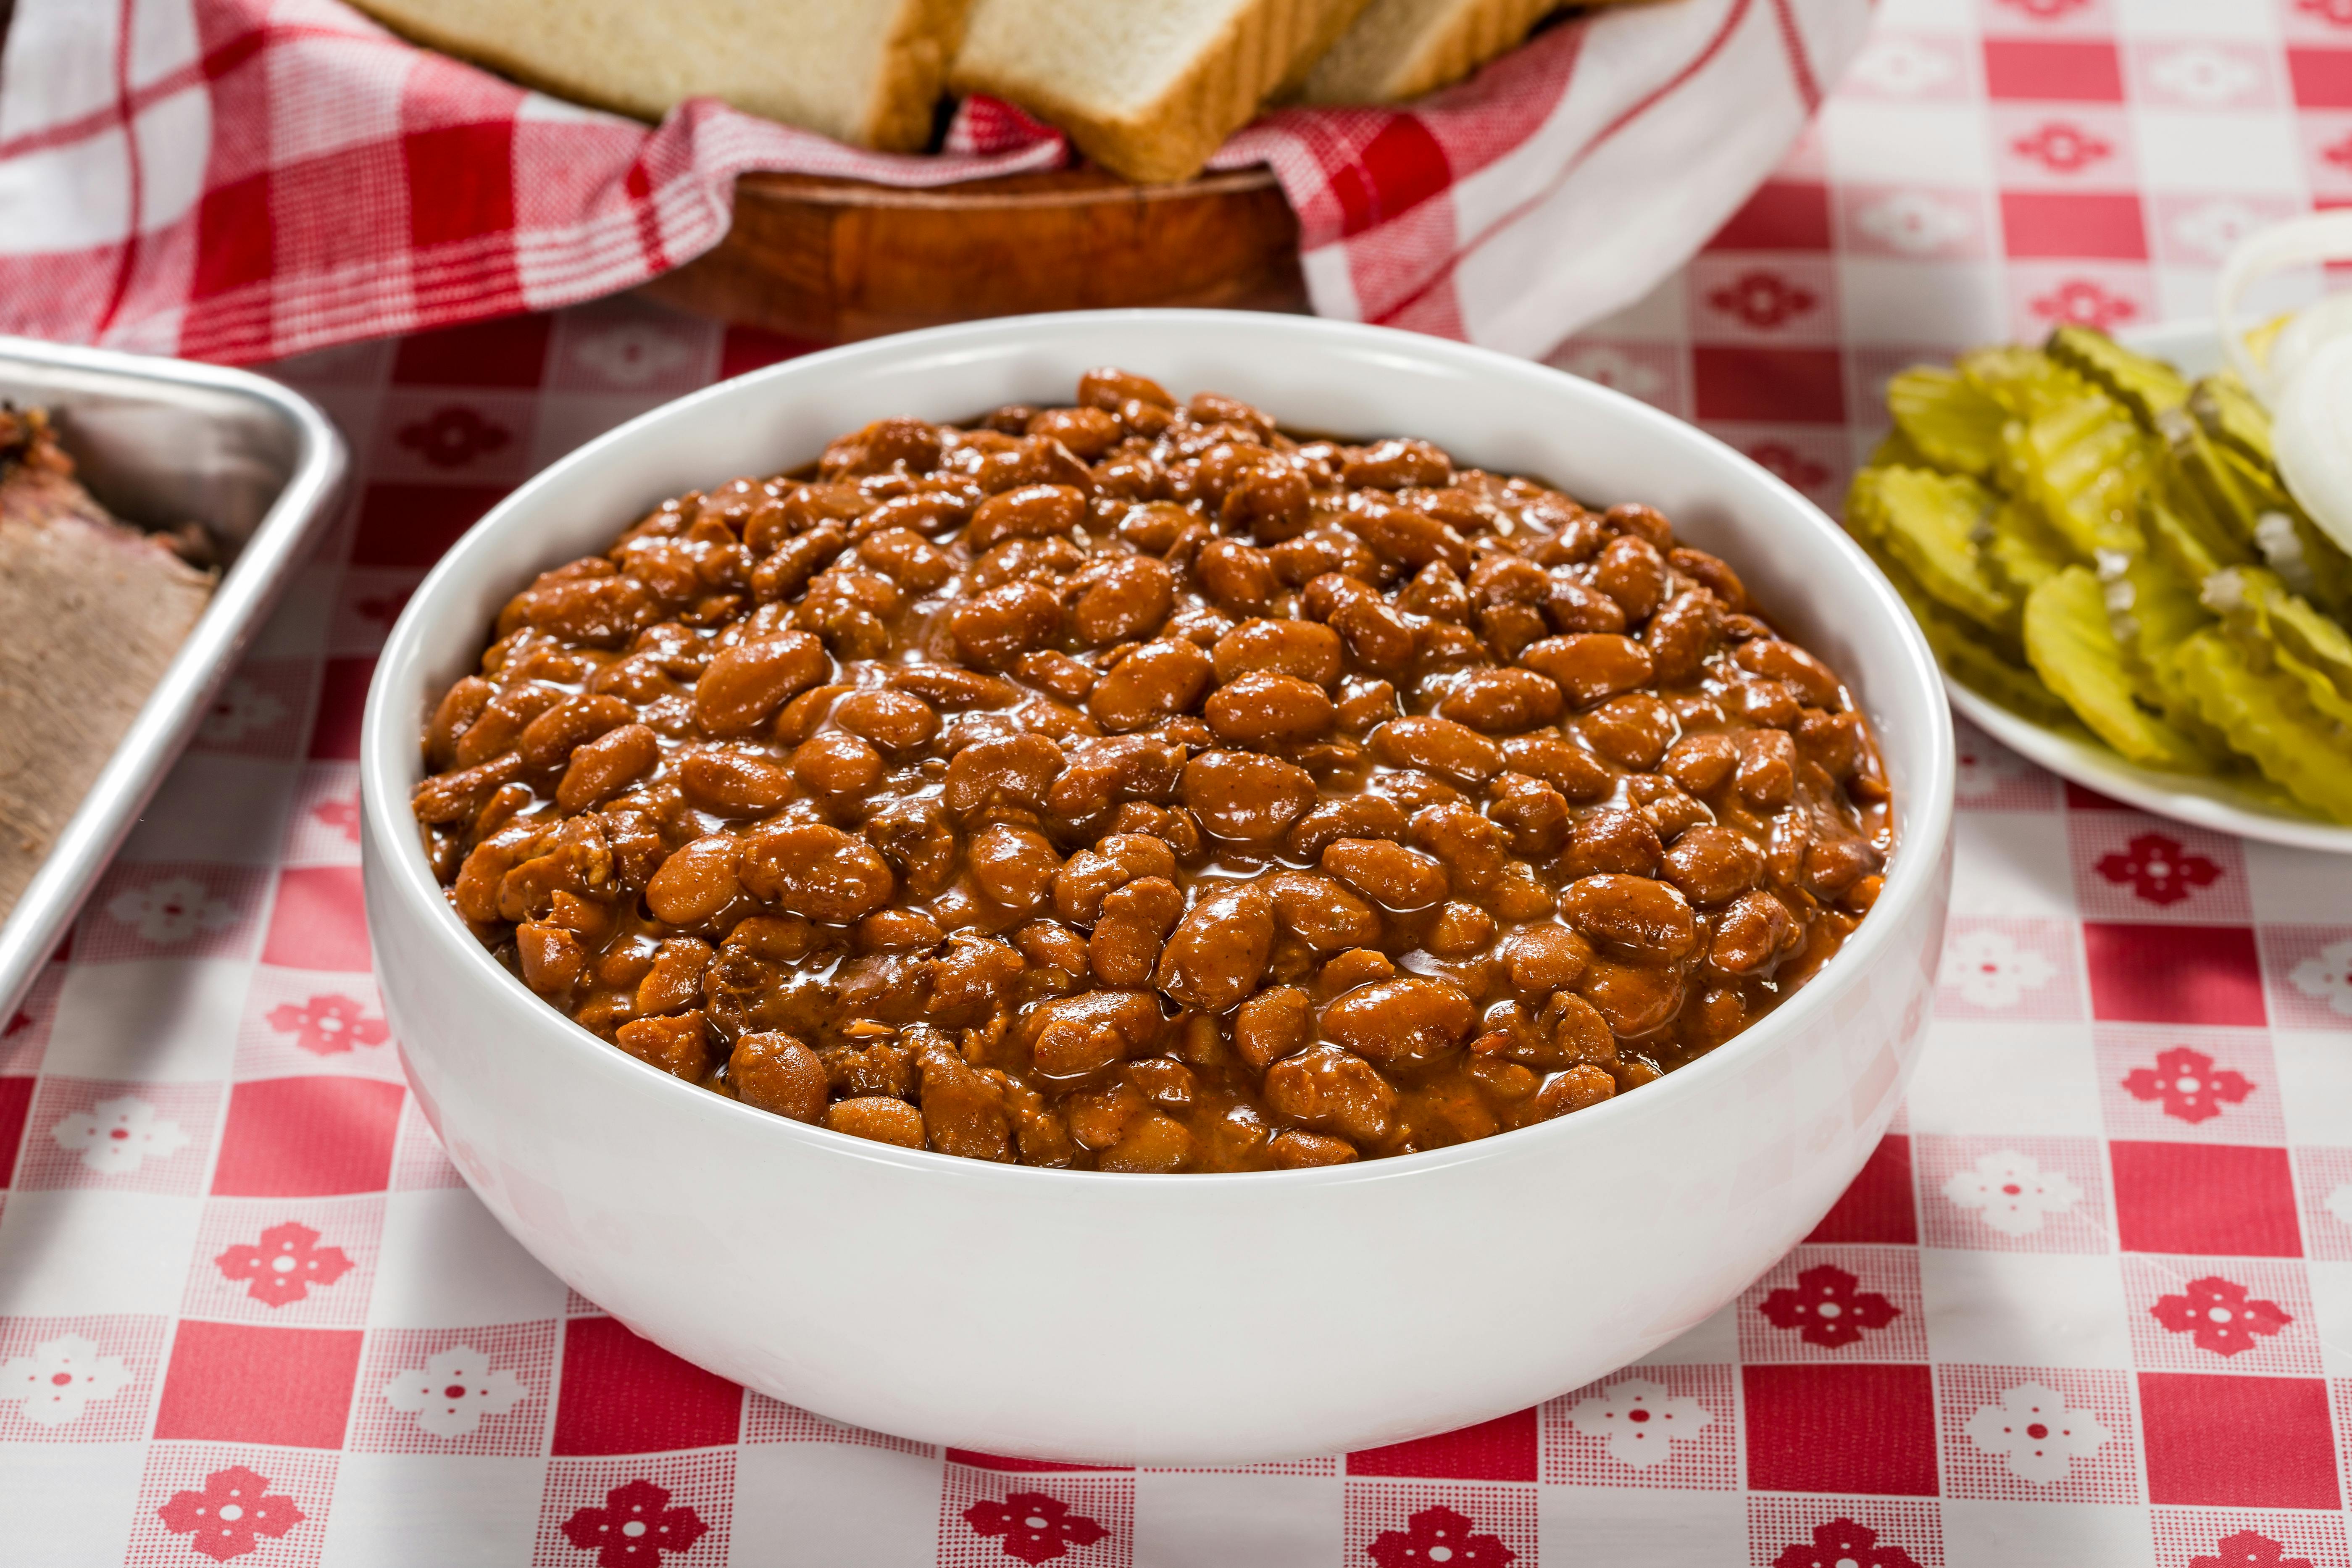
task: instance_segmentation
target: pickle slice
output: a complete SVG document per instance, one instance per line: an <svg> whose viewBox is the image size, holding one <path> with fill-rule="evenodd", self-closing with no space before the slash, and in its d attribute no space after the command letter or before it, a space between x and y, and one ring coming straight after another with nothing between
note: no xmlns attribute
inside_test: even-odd
<svg viewBox="0 0 2352 1568"><path fill-rule="evenodd" d="M2071 566L2037 587L2027 598L2022 621L2027 658L2047 686L2062 698L2089 729L2127 759L2152 767L2179 771L2209 770L2216 760L2188 732L2143 707L2136 698L2134 676L2110 622L2104 591L2098 577L2089 567Z"/></svg>
<svg viewBox="0 0 2352 1568"><path fill-rule="evenodd" d="M2137 542L2136 518L2140 496L2152 481L2152 443L2120 403L2077 379L2078 393L2050 404L2030 418L2012 421L2005 426L2001 476L2012 492L2033 504L2082 560L2094 558L2100 549L2132 549Z"/></svg>
<svg viewBox="0 0 2352 1568"><path fill-rule="evenodd" d="M1905 566L1924 591L1942 605L1988 627L1998 629L2013 624L2019 605L1979 557L1976 538L1988 526L1997 498L1972 479L1918 468L1869 468L1857 476L1849 497L1849 510L1860 515L1875 543Z"/></svg>
<svg viewBox="0 0 2352 1568"><path fill-rule="evenodd" d="M2234 373L2224 371L2200 379L2192 389L2187 408L2207 435L2264 469L2275 468L2269 414Z"/></svg>
<svg viewBox="0 0 2352 1568"><path fill-rule="evenodd" d="M2001 406L1952 370L1931 366L1916 366L1896 374L1888 384L1887 405L1899 429L1929 467L1981 479L1990 476L2000 454L2000 432L2007 415Z"/></svg>
<svg viewBox="0 0 2352 1568"><path fill-rule="evenodd" d="M2352 724L2352 638L2335 622L2289 590L2278 575L2262 567L2245 566L2221 570L2204 580L2200 593L2205 606L2218 615L2252 668L2274 668L2297 684L2307 700L2323 717Z"/></svg>
<svg viewBox="0 0 2352 1568"><path fill-rule="evenodd" d="M2131 410L2145 429L2153 431L2161 414L2181 407L2190 397L2190 385L2170 364L2128 350L2095 328L2068 323L2054 330L2044 348L2053 359L2088 378Z"/></svg>
<svg viewBox="0 0 2352 1568"><path fill-rule="evenodd" d="M1990 535L1981 546L1986 559L2021 608L2025 595L2039 584L2076 562L2067 543L2048 526L2034 509L2011 498L1996 508L1990 520Z"/></svg>
<svg viewBox="0 0 2352 1568"><path fill-rule="evenodd" d="M2229 738L2231 744L2297 800L2339 822L2352 823L2352 751L2346 747L2341 731L2319 719L2293 689L2260 674L2247 660L2242 650L2217 629L2207 629L2184 641L2173 659L2208 721Z"/></svg>

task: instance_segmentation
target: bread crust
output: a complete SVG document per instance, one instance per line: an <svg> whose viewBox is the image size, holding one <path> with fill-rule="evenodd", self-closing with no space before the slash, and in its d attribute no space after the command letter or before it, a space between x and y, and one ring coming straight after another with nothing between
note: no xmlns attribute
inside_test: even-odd
<svg viewBox="0 0 2352 1568"><path fill-rule="evenodd" d="M352 0L353 4L387 27L415 43L481 65L551 95L653 121L662 119L683 95L672 93L623 59L598 60L587 70L570 68L532 46L541 33L528 5L478 5L453 12L446 0ZM919 152L929 143L934 109L959 43L970 0L858 0L892 5L895 17L861 108L835 123L810 123L814 116L790 120L772 103L744 103L745 110L795 123L845 142L888 151ZM452 24L453 15L478 25L468 29ZM690 5L692 0L669 0L673 5Z"/></svg>
<svg viewBox="0 0 2352 1568"><path fill-rule="evenodd" d="M1318 104L1389 103L1416 97L1464 79L1487 61L1516 47L1542 17L1561 5L1561 0L1379 0L1307 75L1300 95L1303 101Z"/></svg>
<svg viewBox="0 0 2352 1568"><path fill-rule="evenodd" d="M952 91L987 93L1012 100L1061 126L1083 152L1125 177L1141 183L1178 182L1196 174L1226 137L1255 116L1270 91L1329 36L1334 13L1352 14L1365 0L1256 0L1234 13L1157 99L1111 114L1081 100L1063 83L1025 74L1018 58L974 58L969 50L959 57L948 79Z"/></svg>

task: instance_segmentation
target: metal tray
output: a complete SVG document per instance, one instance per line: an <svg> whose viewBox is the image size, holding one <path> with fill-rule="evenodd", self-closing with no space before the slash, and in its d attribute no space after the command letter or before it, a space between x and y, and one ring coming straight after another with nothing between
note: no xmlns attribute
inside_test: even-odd
<svg viewBox="0 0 2352 1568"><path fill-rule="evenodd" d="M207 606L0 929L0 1017L9 1016L194 731L331 514L349 464L345 445L325 416L307 399L258 375L202 364L0 336L0 399L47 408L87 488L118 518L155 527L194 519L212 530L227 566Z"/></svg>

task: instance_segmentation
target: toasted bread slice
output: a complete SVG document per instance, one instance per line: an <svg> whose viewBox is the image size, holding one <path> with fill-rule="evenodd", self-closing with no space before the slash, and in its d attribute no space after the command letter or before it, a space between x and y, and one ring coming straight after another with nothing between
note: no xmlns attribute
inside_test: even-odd
<svg viewBox="0 0 2352 1568"><path fill-rule="evenodd" d="M558 96L655 121L685 99L711 95L742 110L864 146L918 151L928 142L946 68L955 52L968 0L354 0L382 23L424 44L487 66Z"/></svg>
<svg viewBox="0 0 2352 1568"><path fill-rule="evenodd" d="M952 89L1003 97L1062 126L1080 148L1110 169L1139 182L1181 181L1198 171L1226 136L1255 116L1266 95L1353 20L1366 0L974 0L962 47L950 75Z"/></svg>
<svg viewBox="0 0 2352 1568"><path fill-rule="evenodd" d="M1373 0L1350 28L1308 71L1298 97L1307 103L1366 104L1391 102L1415 97L1463 79L1488 60L1516 47L1542 16L1559 7L1563 0Z"/></svg>

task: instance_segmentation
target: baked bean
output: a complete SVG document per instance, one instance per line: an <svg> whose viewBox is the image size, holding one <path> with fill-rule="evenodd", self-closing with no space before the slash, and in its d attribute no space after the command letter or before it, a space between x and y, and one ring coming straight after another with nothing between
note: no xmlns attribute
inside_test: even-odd
<svg viewBox="0 0 2352 1568"><path fill-rule="evenodd" d="M1325 800L1292 826L1283 845L1289 858L1316 862L1330 844L1341 838L1380 838L1402 843L1407 836L1407 813L1395 800L1382 795L1357 795Z"/></svg>
<svg viewBox="0 0 2352 1568"><path fill-rule="evenodd" d="M1367 947L1380 941L1381 927L1379 913L1355 895L1325 877L1305 872L1282 871L1268 879L1265 885L1280 928L1304 943L1312 952L1324 953L1352 947Z"/></svg>
<svg viewBox="0 0 2352 1568"><path fill-rule="evenodd" d="M1699 931L1690 906L1681 891L1669 883L1643 877L1616 873L1602 873L1578 879L1561 891L1559 901L1562 916L1583 936L1653 963L1672 963L1688 955L1699 942Z"/></svg>
<svg viewBox="0 0 2352 1568"><path fill-rule="evenodd" d="M1033 733L975 742L957 752L950 761L943 778L942 800L952 812L970 816L993 805L1043 809L1055 780L1064 768L1064 752L1051 739Z"/></svg>
<svg viewBox="0 0 2352 1568"><path fill-rule="evenodd" d="M887 902L895 881L884 859L865 840L820 823L765 826L745 838L738 875L745 889L760 899L812 920L840 925L855 921Z"/></svg>
<svg viewBox="0 0 2352 1568"><path fill-rule="evenodd" d="M1804 867L1804 887L1817 898L1834 902L1863 877L1875 870L1878 860L1876 851L1865 841L1854 836L1832 839L1814 838L1806 850Z"/></svg>
<svg viewBox="0 0 2352 1568"><path fill-rule="evenodd" d="M1409 824L1413 845L1436 858L1445 868L1451 888L1475 895L1486 895L1504 874L1509 858L1503 829L1465 803L1446 802L1425 806L1413 813Z"/></svg>
<svg viewBox="0 0 2352 1568"><path fill-rule="evenodd" d="M1738 748L1730 737L1720 734L1685 735L1671 746L1662 762L1662 771L1693 796L1703 797L1714 794L1730 778L1738 762Z"/></svg>
<svg viewBox="0 0 2352 1568"><path fill-rule="evenodd" d="M625 724L574 750L555 794L559 809L571 816L592 809L653 770L660 759L659 741L654 731L643 724Z"/></svg>
<svg viewBox="0 0 2352 1568"><path fill-rule="evenodd" d="M1503 952L1512 984L1523 993L1537 995L1560 991L1574 984L1591 962L1591 950L1588 942L1574 931L1560 925L1539 925L1516 931L1505 943Z"/></svg>
<svg viewBox="0 0 2352 1568"><path fill-rule="evenodd" d="M601 576L541 582L511 600L500 615L497 629L501 637L520 626L528 626L583 647L615 648L655 617L654 598L641 583L628 577Z"/></svg>
<svg viewBox="0 0 2352 1568"><path fill-rule="evenodd" d="M1679 728L1671 711L1661 700L1646 692L1629 692L1612 698L1578 720L1578 726L1587 741L1599 754L1632 771L1647 772L1657 766Z"/></svg>
<svg viewBox="0 0 2352 1568"><path fill-rule="evenodd" d="M1129 402L1139 402L1165 410L1172 410L1177 406L1175 399L1159 384L1146 377L1119 369L1105 367L1087 371L1077 383L1076 400L1080 405L1119 413Z"/></svg>
<svg viewBox="0 0 2352 1568"><path fill-rule="evenodd" d="M1156 1049L1165 1027L1158 1001L1149 990L1101 990L1042 1003L1023 1021L1023 1038L1039 1071L1053 1079L1066 1080L1085 1078L1131 1057L1145 1056Z"/></svg>
<svg viewBox="0 0 2352 1568"><path fill-rule="evenodd" d="M1315 994L1327 1001L1359 986L1394 979L1398 969L1386 954L1374 949L1360 948L1339 953L1314 974Z"/></svg>
<svg viewBox="0 0 2352 1568"><path fill-rule="evenodd" d="M1252 672L1223 687L1209 697L1202 711L1209 724L1221 739L1234 744L1294 744L1317 738L1329 729L1336 718L1336 708L1321 687L1286 675Z"/></svg>
<svg viewBox="0 0 2352 1568"><path fill-rule="evenodd" d="M1061 619L1060 604L1051 589L1034 582L1013 582L995 586L959 605L949 616L950 631L962 658L987 669L1009 665L1018 655L1043 645L1057 632Z"/></svg>
<svg viewBox="0 0 2352 1568"><path fill-rule="evenodd" d="M575 933L553 924L526 921L518 925L516 934L517 955L523 979L534 993L552 1000L568 997L587 970L587 952Z"/></svg>
<svg viewBox="0 0 2352 1568"><path fill-rule="evenodd" d="M1500 774L1490 786L1489 815L1504 832L1512 854L1533 859L1548 859L1564 846L1572 826L1568 802L1559 791L1536 778L1517 772Z"/></svg>
<svg viewBox="0 0 2352 1568"><path fill-rule="evenodd" d="M862 1096L835 1101L822 1115L824 1127L854 1137L913 1149L925 1148L927 1137L922 1110L902 1100L876 1096Z"/></svg>
<svg viewBox="0 0 2352 1568"><path fill-rule="evenodd" d="M1710 593L1686 592L1676 595L1653 616L1643 634L1643 641L1653 660L1656 679L1664 684L1680 684L1698 678L1719 637L1721 611L1718 603Z"/></svg>
<svg viewBox="0 0 2352 1568"><path fill-rule="evenodd" d="M646 888L646 901L656 916L668 925L683 928L698 927L740 896L737 879L740 848L734 837L721 834L698 838L668 855Z"/></svg>
<svg viewBox="0 0 2352 1568"><path fill-rule="evenodd" d="M1565 635L1611 635L1623 632L1628 622L1624 612L1615 600L1588 585L1570 571L1558 569L1548 574L1548 586L1542 607L1550 627Z"/></svg>
<svg viewBox="0 0 2352 1568"><path fill-rule="evenodd" d="M790 698L824 679L832 666L819 639L805 632L793 631L725 648L712 658L694 688L695 721L706 733L723 736L751 735L764 727Z"/></svg>
<svg viewBox="0 0 2352 1568"><path fill-rule="evenodd" d="M919 698L884 689L866 689L845 694L833 709L833 720L845 730L894 753L910 752L926 745L940 731L939 714Z"/></svg>
<svg viewBox="0 0 2352 1568"><path fill-rule="evenodd" d="M1612 1098L1616 1091L1615 1080L1608 1072L1587 1063L1570 1067L1546 1083L1536 1098L1539 1112L1547 1119L1585 1109Z"/></svg>
<svg viewBox="0 0 2352 1568"><path fill-rule="evenodd" d="M1781 681L1796 689L1806 706L1835 712L1845 707L1842 685L1834 673L1816 657L1796 645L1778 638L1763 638L1742 643L1732 655L1738 667L1769 679Z"/></svg>
<svg viewBox="0 0 2352 1568"><path fill-rule="evenodd" d="M1076 489L1066 485L1027 485L992 495L975 508L961 540L975 554L1004 540L1018 538L1039 539L1066 535L1077 527L1086 511L1085 497Z"/></svg>
<svg viewBox="0 0 2352 1568"><path fill-rule="evenodd" d="M822 795L857 795L872 792L882 781L886 769L879 753L855 734L838 731L819 735L795 747L789 764L793 777L806 788Z"/></svg>
<svg viewBox="0 0 2352 1568"><path fill-rule="evenodd" d="M421 822L436 825L472 821L482 810L495 791L519 778L523 767L522 757L511 750L467 768L457 769L422 780L412 795L412 809Z"/></svg>
<svg viewBox="0 0 2352 1568"><path fill-rule="evenodd" d="M1423 938L1423 946L1430 952L1444 959L1470 959L1485 953L1493 943L1497 930L1495 916L1478 905L1454 900L1441 907L1438 917Z"/></svg>
<svg viewBox="0 0 2352 1568"><path fill-rule="evenodd" d="M1685 547L1678 547L1669 551L1668 561L1677 572L1706 587L1722 605L1730 612L1744 613L1750 605L1744 585L1735 572L1720 559L1706 552Z"/></svg>
<svg viewBox="0 0 2352 1568"><path fill-rule="evenodd" d="M1597 874L1622 874L1645 878L1655 877L1663 861L1664 847L1654 826L1637 813L1605 808L1590 814L1577 824L1561 867L1562 876L1570 882Z"/></svg>
<svg viewBox="0 0 2352 1568"><path fill-rule="evenodd" d="M1054 438L1081 459L1091 462L1099 458L1120 439L1124 433L1115 412L1085 406L1040 411L1027 421L1025 434Z"/></svg>
<svg viewBox="0 0 2352 1568"><path fill-rule="evenodd" d="M1562 707L1560 688L1555 681L1531 669L1502 668L1468 670L1439 700L1434 710L1441 717L1455 721L1492 734L1516 733L1555 721Z"/></svg>
<svg viewBox="0 0 2352 1568"><path fill-rule="evenodd" d="M1403 977L1350 990L1325 1007L1318 1021L1323 1036L1378 1066L1392 1069L1425 1067L1465 1042L1475 1016L1470 998L1454 984L1419 977Z"/></svg>
<svg viewBox="0 0 2352 1568"><path fill-rule="evenodd" d="M1832 713L1810 709L1801 718L1793 732L1799 752L1820 766L1830 778L1842 783L1853 777L1864 756L1865 742L1860 717L1853 712Z"/></svg>
<svg viewBox="0 0 2352 1568"><path fill-rule="evenodd" d="M1274 921L1272 902L1263 889L1245 884L1202 897L1174 930L1166 945L1156 976L1159 988L1181 1004L1212 1015L1226 1012L1258 987L1273 943Z"/></svg>
<svg viewBox="0 0 2352 1568"><path fill-rule="evenodd" d="M1503 755L1496 743L1465 726L1446 719L1411 717L1393 720L1378 727L1368 739L1374 758L1390 768L1419 768L1463 784L1481 784L1501 771Z"/></svg>
<svg viewBox="0 0 2352 1568"><path fill-rule="evenodd" d="M789 1035L763 1032L740 1037L727 1062L727 1078L742 1102L797 1121L814 1121L825 1113L825 1071L814 1052Z"/></svg>
<svg viewBox="0 0 2352 1568"><path fill-rule="evenodd" d="M1190 641L1160 640L1136 648L1097 681L1087 701L1087 713L1108 731L1134 731L1158 720L1190 711L1208 689L1213 675L1210 657Z"/></svg>
<svg viewBox="0 0 2352 1568"><path fill-rule="evenodd" d="M703 1013L698 1010L679 1015L635 1019L619 1026L614 1035L615 1044L631 1055L677 1077L693 1080L700 1079L709 1069L708 1035Z"/></svg>
<svg viewBox="0 0 2352 1568"><path fill-rule="evenodd" d="M1276 1061L1265 1074L1264 1091L1268 1107L1279 1116L1307 1130L1342 1137L1360 1146L1381 1142L1391 1130L1398 1110L1397 1091L1370 1063L1335 1044L1318 1044Z"/></svg>
<svg viewBox="0 0 2352 1568"><path fill-rule="evenodd" d="M762 755L719 748L706 748L684 753L677 759L677 774L680 791L694 807L717 815L750 817L770 815L801 793L788 769Z"/></svg>
<svg viewBox="0 0 2352 1568"><path fill-rule="evenodd" d="M1791 737L1782 730L1748 731L1738 742L1738 762L1736 778L1740 795L1756 807L1770 810L1787 805L1794 796L1796 748Z"/></svg>
<svg viewBox="0 0 2352 1568"><path fill-rule="evenodd" d="M1253 1070L1262 1073L1276 1060L1304 1049L1315 1039L1316 1016L1310 998L1302 989L1285 985L1263 990L1242 1004L1236 1015L1234 1035L1234 1049Z"/></svg>
<svg viewBox="0 0 2352 1568"><path fill-rule="evenodd" d="M1276 1133L1266 1146L1269 1157L1277 1169L1304 1169L1351 1163L1360 1158L1359 1150L1343 1139L1288 1129Z"/></svg>
<svg viewBox="0 0 2352 1568"><path fill-rule="evenodd" d="M1295 764L1253 751L1223 750L1202 752L1185 765L1180 788L1183 802L1211 832L1223 838L1250 843L1266 843L1279 838L1315 802L1317 792L1313 775Z"/></svg>
<svg viewBox="0 0 2352 1568"><path fill-rule="evenodd" d="M1583 708L1647 685L1655 676L1649 650L1631 637L1603 633L1582 633L1544 639L1527 647L1518 657L1525 668L1551 679L1573 704Z"/></svg>
<svg viewBox="0 0 2352 1568"><path fill-rule="evenodd" d="M1503 764L1511 771L1542 779L1570 802L1586 803L1604 798L1614 789L1616 775L1595 757L1552 732L1511 737L1502 743Z"/></svg>
<svg viewBox="0 0 2352 1568"><path fill-rule="evenodd" d="M1360 448L1347 456L1342 476L1349 486L1395 489L1418 486L1439 487L1452 483L1453 465L1446 454L1431 443L1416 439L1390 439Z"/></svg>
<svg viewBox="0 0 2352 1568"><path fill-rule="evenodd" d="M1286 676L1327 689L1335 684L1342 667L1342 650L1339 636L1329 627L1311 621L1248 620L1219 638L1213 651L1213 668L1219 682L1232 683L1251 673Z"/></svg>
<svg viewBox="0 0 2352 1568"><path fill-rule="evenodd" d="M1455 530L1418 510L1405 506L1382 504L1368 495L1343 518L1344 524L1382 558L1415 571L1431 563L1442 563L1457 574L1470 568L1471 552Z"/></svg>
<svg viewBox="0 0 2352 1568"><path fill-rule="evenodd" d="M1769 892L1757 891L1740 897L1717 917L1707 961L1716 969L1731 975L1746 975L1761 970L1783 950L1798 928L1786 905Z"/></svg>
<svg viewBox="0 0 2352 1568"><path fill-rule="evenodd" d="M1238 616L1264 611L1282 586L1266 552L1234 539L1213 539L1203 543L1193 557L1192 571L1207 593L1222 606Z"/></svg>
<svg viewBox="0 0 2352 1568"><path fill-rule="evenodd" d="M1295 1168L1443 1146L1570 1111L1715 1049L1816 971L1872 905L1891 835L1885 772L1838 678L1754 616L1737 577L1638 503L1596 514L1536 481L1462 469L1425 441L1298 441L1245 403L1093 372L1076 406L1008 405L972 428L881 420L831 445L809 478L744 476L654 508L602 553L541 574L499 612L496 641L433 710L413 806L457 912L540 997L664 1070L772 1112L963 1157L1130 1172Z"/></svg>
<svg viewBox="0 0 2352 1568"><path fill-rule="evenodd" d="M426 760L436 770L447 770L455 762L458 738L496 695L497 689L488 680L476 675L461 678L442 697L428 725L425 742Z"/></svg>
<svg viewBox="0 0 2352 1568"><path fill-rule="evenodd" d="M1613 540L1601 551L1592 569L1592 584L1617 603L1632 625L1647 619L1663 603L1667 584L1665 562L1656 547L1642 537L1627 535Z"/></svg>
<svg viewBox="0 0 2352 1568"><path fill-rule="evenodd" d="M1100 900L1099 913L1087 944L1087 962L1093 973L1105 984L1127 986L1150 985L1167 940L1183 912L1183 896L1172 880L1156 875L1132 879L1108 891Z"/></svg>
<svg viewBox="0 0 2352 1568"><path fill-rule="evenodd" d="M1443 901L1451 890L1444 868L1432 857L1382 839L1340 838L1325 847L1318 860L1321 871L1376 903L1400 913L1426 908Z"/></svg>
<svg viewBox="0 0 2352 1568"><path fill-rule="evenodd" d="M1757 886L1762 873L1762 857L1746 837L1720 826L1698 825L1682 833L1664 856L1664 875L1695 905L1705 907L1724 903Z"/></svg>
<svg viewBox="0 0 2352 1568"><path fill-rule="evenodd" d="M1596 1010L1612 1034L1622 1040L1636 1037L1664 1026L1680 1010L1685 994L1684 973L1679 967L1629 963L1597 956L1579 981L1578 994Z"/></svg>
<svg viewBox="0 0 2352 1568"><path fill-rule="evenodd" d="M564 692L532 681L507 688L487 704L476 719L457 740L453 760L462 768L470 768L502 753L518 750L521 735L530 721L564 700Z"/></svg>
<svg viewBox="0 0 2352 1568"><path fill-rule="evenodd" d="M968 854L974 881L987 897L1015 913L1031 913L1045 903L1062 867L1062 859L1045 835L1034 829L998 822L983 828L972 838Z"/></svg>

